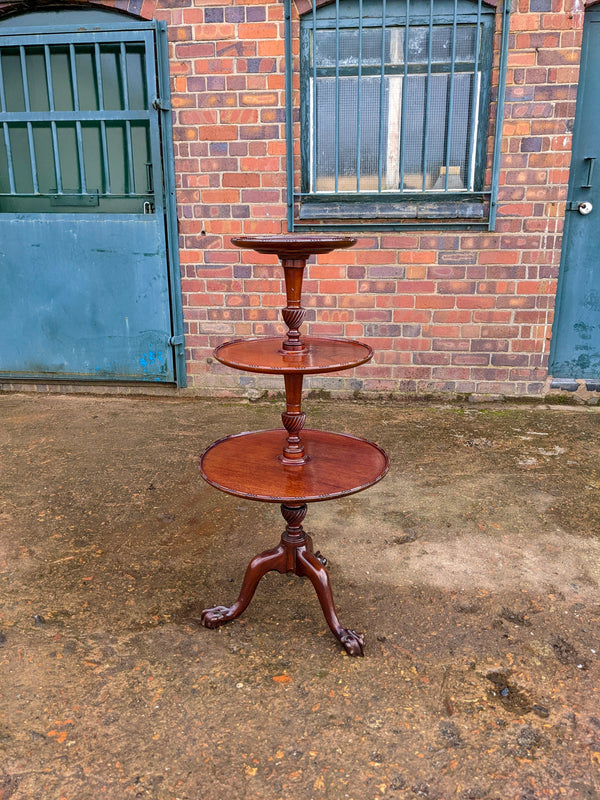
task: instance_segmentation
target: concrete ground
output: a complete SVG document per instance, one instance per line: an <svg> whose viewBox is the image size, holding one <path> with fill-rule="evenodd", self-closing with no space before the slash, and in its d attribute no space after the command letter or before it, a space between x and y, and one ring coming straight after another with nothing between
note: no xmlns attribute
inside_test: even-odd
<svg viewBox="0 0 600 800"><path fill-rule="evenodd" d="M310 506L305 526L326 557L341 622L366 634L365 659L349 658L329 632L310 583L294 576L266 575L245 615L220 630L206 630L195 621L205 606L233 603L250 556L277 543L284 524L278 506L228 497L202 482L197 459L208 443L228 433L279 426L280 403L69 396L2 395L0 407L0 800L85 800L141 798L160 800L369 800L377 798L460 800L600 800L600 446L598 409L531 406L455 406L306 402L310 426L364 435L388 449L393 464L386 479L362 494Z"/></svg>

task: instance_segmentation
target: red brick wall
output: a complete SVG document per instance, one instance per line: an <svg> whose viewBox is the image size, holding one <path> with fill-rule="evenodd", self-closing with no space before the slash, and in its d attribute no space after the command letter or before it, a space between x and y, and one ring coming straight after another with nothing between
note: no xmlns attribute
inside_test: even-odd
<svg viewBox="0 0 600 800"><path fill-rule="evenodd" d="M367 341L376 349L375 361L352 373L313 379L313 386L371 391L428 393L433 392L538 395L544 391L567 183L583 15L569 0L521 0L512 12L497 226L495 232L402 232L363 235L354 249L321 257L307 270L305 288L309 312L307 330L325 335L356 337ZM281 284L274 260L230 247L231 234L285 232L285 188L283 7L281 2L188 5L172 10L159 3L157 14L168 21L173 47L176 166L178 172L182 270L190 384L201 389L236 389L241 377L246 385L268 385L260 379L229 371L210 359L211 348L226 338L279 332L278 309L282 304Z"/></svg>
<svg viewBox="0 0 600 800"><path fill-rule="evenodd" d="M497 223L495 232L400 232L363 235L354 249L322 256L307 269L304 287L309 312L304 330L314 334L360 338L376 349L376 359L355 372L312 379L312 386L334 389L412 393L446 392L541 396L544 392L568 175L583 17L582 0L513 0ZM211 348L226 339L284 331L277 311L283 304L282 284L274 259L230 246L231 235L284 232L286 208L283 6L281 0L248 2L207 0L113 0L104 4L165 20L169 28L182 280L189 384L200 391L247 391L248 387L280 386L278 381L228 370L211 359Z"/></svg>

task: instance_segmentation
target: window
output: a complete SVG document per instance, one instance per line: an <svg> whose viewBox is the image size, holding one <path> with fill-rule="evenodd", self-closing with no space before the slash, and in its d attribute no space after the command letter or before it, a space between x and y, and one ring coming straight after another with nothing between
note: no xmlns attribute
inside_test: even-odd
<svg viewBox="0 0 600 800"><path fill-rule="evenodd" d="M494 31L496 9L480 0L339 0L308 11L300 19L300 161L299 176L300 190L293 199L299 224L389 220L391 224L444 220L464 223L484 221L489 211L491 191L485 185Z"/></svg>

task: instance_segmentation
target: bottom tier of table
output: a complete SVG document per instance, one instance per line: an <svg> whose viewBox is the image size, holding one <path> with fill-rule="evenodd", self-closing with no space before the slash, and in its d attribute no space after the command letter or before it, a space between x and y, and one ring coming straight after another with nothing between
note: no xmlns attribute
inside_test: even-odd
<svg viewBox="0 0 600 800"><path fill-rule="evenodd" d="M385 452L377 445L359 437L308 429L301 432L304 449L310 460L302 465L283 465L279 459L286 441L287 432L282 428L278 429L243 433L227 437L212 444L201 457L200 466L201 474L208 483L225 492L250 499L289 504L320 501L352 494L367 488L383 478L389 467L389 460Z"/></svg>

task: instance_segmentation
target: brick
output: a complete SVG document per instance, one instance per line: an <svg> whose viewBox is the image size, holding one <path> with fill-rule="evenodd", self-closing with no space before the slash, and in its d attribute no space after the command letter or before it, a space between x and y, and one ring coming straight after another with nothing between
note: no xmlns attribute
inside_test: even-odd
<svg viewBox="0 0 600 800"><path fill-rule="evenodd" d="M443 308L449 308L453 307L455 303L455 299L453 296L433 295L418 295L415 299L415 307L420 308L436 309Z"/></svg>
<svg viewBox="0 0 600 800"><path fill-rule="evenodd" d="M420 365L450 365L450 354L446 353L420 352L416 352L413 357L413 363Z"/></svg>
<svg viewBox="0 0 600 800"><path fill-rule="evenodd" d="M579 63L580 54L578 50L574 48L571 50L564 50L556 48L541 50L538 54L538 59L537 63L541 66L546 65L574 65Z"/></svg>
<svg viewBox="0 0 600 800"><path fill-rule="evenodd" d="M445 339L435 338L432 343L432 349L435 351L445 351L449 353L455 353L469 350L469 341L466 339Z"/></svg>
<svg viewBox="0 0 600 800"><path fill-rule="evenodd" d="M431 317L431 312L424 310L409 308L402 309L394 309L393 321L398 322L405 322L413 324L424 323L428 323Z"/></svg>
<svg viewBox="0 0 600 800"><path fill-rule="evenodd" d="M494 308L496 304L494 296L490 295L488 296L475 295L471 296L459 296L456 301L457 308L486 309Z"/></svg>
<svg viewBox="0 0 600 800"><path fill-rule="evenodd" d="M358 291L362 293L392 293L396 291L396 281L387 281L381 280L379 281L359 281L358 287Z"/></svg>
<svg viewBox="0 0 600 800"><path fill-rule="evenodd" d="M520 331L518 326L514 325L483 325L481 328L481 337L490 339L494 338L501 339L517 338Z"/></svg>
<svg viewBox="0 0 600 800"><path fill-rule="evenodd" d="M485 250L480 253L479 260L480 264L513 264L519 261L520 255L518 251L504 250Z"/></svg>
<svg viewBox="0 0 600 800"><path fill-rule="evenodd" d="M471 314L468 310L448 309L434 311L433 314L432 319L434 323L465 323L471 320Z"/></svg>
<svg viewBox="0 0 600 800"><path fill-rule="evenodd" d="M471 341L471 352L500 352L508 350L508 342L493 339L489 340L483 339L480 339Z"/></svg>
<svg viewBox="0 0 600 800"><path fill-rule="evenodd" d="M464 266L460 265L454 265L438 266L436 265L428 267L426 273L427 277L433 280L439 279L442 280L461 279L465 277L466 270Z"/></svg>
<svg viewBox="0 0 600 800"><path fill-rule="evenodd" d="M236 172L234 173L225 173L222 177L222 185L225 187L237 187L260 186L260 176L255 173L246 173Z"/></svg>
<svg viewBox="0 0 600 800"><path fill-rule="evenodd" d="M253 108L257 106L276 106L279 101L277 93L271 92L262 93L256 92L258 93L245 93L240 96L240 104L243 106L249 106Z"/></svg>
<svg viewBox="0 0 600 800"><path fill-rule="evenodd" d="M236 37L236 30L235 25L228 23L206 24L196 25L194 29L194 38L198 41L203 41L216 42L225 39L232 39ZM194 57L193 52L186 51L185 57ZM193 49L194 45L188 45L188 47ZM184 57L182 54L180 57Z"/></svg>
<svg viewBox="0 0 600 800"><path fill-rule="evenodd" d="M431 280L413 281L407 280L402 282L401 287L403 294L411 294L430 293L435 290L435 282Z"/></svg>
<svg viewBox="0 0 600 800"><path fill-rule="evenodd" d="M368 309L360 309L360 308L352 312L352 313L356 321L367 322L392 322L392 314L391 310L375 309L370 308ZM404 330L405 325L403 328L403 336L407 336Z"/></svg>
<svg viewBox="0 0 600 800"><path fill-rule="evenodd" d="M320 292L335 294L346 294L350 293L355 294L357 290L357 285L356 281L346 280L321 280L319 286Z"/></svg>
<svg viewBox="0 0 600 800"><path fill-rule="evenodd" d="M280 130L278 126L274 125L241 125L238 130L238 134L241 139L255 140L256 139L268 139L279 138L280 134Z"/></svg>
<svg viewBox="0 0 600 800"><path fill-rule="evenodd" d="M436 259L436 255L434 251L401 251L398 255L398 259L400 263L408 264L411 263L421 263L428 264L435 263Z"/></svg>
<svg viewBox="0 0 600 800"><path fill-rule="evenodd" d="M516 49L522 49L557 48L560 44L560 32L554 32L550 33L542 32L536 32L534 33L521 33L516 35L515 40L515 45Z"/></svg>
<svg viewBox="0 0 600 800"><path fill-rule="evenodd" d="M476 285L475 281L453 280L449 280L447 281L439 281L437 285L437 291L441 294L474 294Z"/></svg>
<svg viewBox="0 0 600 800"><path fill-rule="evenodd" d="M492 365L501 367L504 366L514 367L523 366L528 366L529 362L529 356L522 353L497 353L492 355L491 360Z"/></svg>
<svg viewBox="0 0 600 800"><path fill-rule="evenodd" d="M237 34L241 40L254 41L261 41L269 39L276 39L279 31L279 26L275 23L261 22L263 23L243 23L239 24Z"/></svg>
<svg viewBox="0 0 600 800"><path fill-rule="evenodd" d="M477 260L477 254L474 252L442 252L438 254L438 263L442 265L460 265L475 264Z"/></svg>
<svg viewBox="0 0 600 800"><path fill-rule="evenodd" d="M402 266L384 265L386 266L368 266L368 274L371 279L392 278L396 280L402 280L407 274L407 268ZM361 262L364 262L362 254L361 255Z"/></svg>
<svg viewBox="0 0 600 800"><path fill-rule="evenodd" d="M490 363L490 358L489 354L483 353L457 353L452 356L451 363L457 366L486 366Z"/></svg>
<svg viewBox="0 0 600 800"><path fill-rule="evenodd" d="M521 139L520 146L522 152L532 153L536 152L540 152L542 149L543 141L544 141L542 137L525 137Z"/></svg>
<svg viewBox="0 0 600 800"><path fill-rule="evenodd" d="M411 249L411 250L419 246L419 237L416 235L386 235L381 237L381 247L386 250L391 250L393 251Z"/></svg>
<svg viewBox="0 0 600 800"><path fill-rule="evenodd" d="M452 391L456 381L466 380L470 376L470 371L466 369L462 369L450 366L448 367L434 367L432 370L432 377L442 382L440 386L447 391Z"/></svg>

